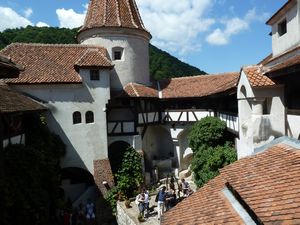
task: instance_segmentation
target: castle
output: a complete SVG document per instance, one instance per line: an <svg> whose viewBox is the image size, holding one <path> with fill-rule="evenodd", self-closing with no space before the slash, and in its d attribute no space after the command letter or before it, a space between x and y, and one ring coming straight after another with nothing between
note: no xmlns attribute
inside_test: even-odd
<svg viewBox="0 0 300 225"><path fill-rule="evenodd" d="M63 187L73 201L89 192L89 184L93 178L102 192L106 192L106 185L113 186L113 174L117 171L122 155L128 146L132 146L143 155L146 182L149 183L170 173L183 176L189 175L189 167L192 157L192 152L188 145L187 135L192 124L207 116L215 116L225 121L230 132L234 135L239 159L254 154L264 145L281 136L288 136L298 138L300 131L300 122L297 86L299 79L297 75L299 68L300 20L300 0L290 0L266 22L272 27L272 54L256 65L243 67L240 72L178 78L154 82L150 82L148 49L151 35L144 26L134 0L91 0L84 23L77 35L78 44L68 45L28 44L15 43L8 46L0 52L25 68L18 78L11 78L4 80L11 88L19 91L43 103L48 109L46 115L49 128L60 136L67 147L67 153L62 162L64 176Z"/></svg>

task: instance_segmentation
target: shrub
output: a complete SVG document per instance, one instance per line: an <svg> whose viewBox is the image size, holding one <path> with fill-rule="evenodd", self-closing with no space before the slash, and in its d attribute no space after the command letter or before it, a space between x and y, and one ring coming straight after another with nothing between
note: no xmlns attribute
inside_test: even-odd
<svg viewBox="0 0 300 225"><path fill-rule="evenodd" d="M198 122L194 124L190 132L188 137L189 141L189 144L193 151L196 152L200 146L204 145L214 147L219 145L223 145L225 143L226 123L215 117L205 117Z"/></svg>

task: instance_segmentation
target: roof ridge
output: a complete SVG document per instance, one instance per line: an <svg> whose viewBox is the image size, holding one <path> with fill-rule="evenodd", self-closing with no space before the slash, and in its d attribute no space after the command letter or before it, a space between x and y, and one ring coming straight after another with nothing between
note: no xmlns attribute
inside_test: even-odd
<svg viewBox="0 0 300 225"><path fill-rule="evenodd" d="M190 75L192 76L177 77L171 78L171 80L183 79L196 78L200 77L217 76L226 75L239 74L239 72L225 72L227 73L212 74L194 75L196 76Z"/></svg>
<svg viewBox="0 0 300 225"><path fill-rule="evenodd" d="M116 1L116 10L117 22L119 26L122 26L120 16L120 12L119 1L118 0L114 0Z"/></svg>
<svg viewBox="0 0 300 225"><path fill-rule="evenodd" d="M136 90L132 82L130 84L133 90L137 97L139 97L138 91Z"/></svg>
<svg viewBox="0 0 300 225"><path fill-rule="evenodd" d="M106 51L106 48L102 46L100 46L89 44L57 44L41 43L28 43L14 42L6 46L7 47L13 45L30 46L51 47L74 47L87 48L92 48L97 49L95 48L101 49L105 49Z"/></svg>

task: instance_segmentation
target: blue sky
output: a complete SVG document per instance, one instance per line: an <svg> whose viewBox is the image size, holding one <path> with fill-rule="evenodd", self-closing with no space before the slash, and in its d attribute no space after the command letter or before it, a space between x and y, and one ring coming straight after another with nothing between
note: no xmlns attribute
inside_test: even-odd
<svg viewBox="0 0 300 225"><path fill-rule="evenodd" d="M151 41L154 45L170 53L180 59L209 73L218 73L234 71L239 71L241 66L253 64L257 63L271 52L271 37L268 35L271 30L269 26L265 25L266 20L282 6L288 0L250 0L246 1L226 0L136 0L144 23L147 28L151 33L153 37ZM0 0L0 31L8 28L12 28L29 25L63 27L73 28L81 25L86 11L89 0Z"/></svg>

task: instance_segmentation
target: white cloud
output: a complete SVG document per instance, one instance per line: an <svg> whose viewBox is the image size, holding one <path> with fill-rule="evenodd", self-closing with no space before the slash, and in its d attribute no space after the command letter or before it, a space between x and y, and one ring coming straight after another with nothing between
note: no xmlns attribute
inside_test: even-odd
<svg viewBox="0 0 300 225"><path fill-rule="evenodd" d="M236 17L229 19L227 19L220 22L224 25L225 25L225 27L222 31L220 28L217 28L211 33L206 37L206 40L209 44L214 45L225 45L229 43L232 36L237 34L245 30L249 29L251 23L257 21L264 21L268 16L268 14L264 13L260 15L258 15L255 8L250 10L246 13L246 14L243 19Z"/></svg>
<svg viewBox="0 0 300 225"><path fill-rule="evenodd" d="M213 0L186 0L182 1L174 0L163 1L159 0L137 0L140 12L146 27L151 33L153 37L152 43L161 48L163 48L169 51L177 52L180 54L184 54L191 51L196 51L201 48L201 44L197 40L198 36L209 29L212 24L214 24L214 19L206 17L205 14L212 6L214 2Z"/></svg>
<svg viewBox="0 0 300 225"><path fill-rule="evenodd" d="M33 11L31 8L27 8L24 12L25 17L28 18L32 15Z"/></svg>
<svg viewBox="0 0 300 225"><path fill-rule="evenodd" d="M51 27L46 23L42 22L38 22L36 25L38 27Z"/></svg>
<svg viewBox="0 0 300 225"><path fill-rule="evenodd" d="M60 25L59 25L60 27L71 28L79 27L83 25L84 20L86 12L86 11L82 13L77 13L72 9L66 9L63 8L55 10L58 17Z"/></svg>
<svg viewBox="0 0 300 225"><path fill-rule="evenodd" d="M10 8L2 7L0 7L0 13L1 17L0 24L0 31L2 31L6 29L11 28L25 27L29 25L33 25L28 19L20 15Z"/></svg>

